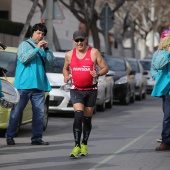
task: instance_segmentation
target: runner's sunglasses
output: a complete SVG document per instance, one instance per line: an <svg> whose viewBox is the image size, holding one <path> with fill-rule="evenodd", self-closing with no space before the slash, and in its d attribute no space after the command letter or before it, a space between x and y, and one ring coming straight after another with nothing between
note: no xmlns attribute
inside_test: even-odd
<svg viewBox="0 0 170 170"><path fill-rule="evenodd" d="M86 39L75 39L77 40L73 40L76 42L82 42Z"/></svg>

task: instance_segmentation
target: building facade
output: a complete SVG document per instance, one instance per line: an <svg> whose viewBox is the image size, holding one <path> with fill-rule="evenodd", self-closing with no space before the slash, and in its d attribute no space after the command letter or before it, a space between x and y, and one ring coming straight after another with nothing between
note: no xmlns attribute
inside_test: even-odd
<svg viewBox="0 0 170 170"><path fill-rule="evenodd" d="M66 7L61 4L59 4L60 7L64 15L65 19L61 20L53 20L53 24L58 40L61 50L69 50L73 48L72 37L73 32L78 29L79 25L79 22L74 16ZM32 2L29 0L1 0L0 11L0 18L3 19L7 19L16 22L26 23L27 16L30 11L32 6ZM6 45L13 46L17 46L17 37L15 36L5 35L0 33L0 41L5 43ZM36 23L42 22L41 18L42 14L39 7L36 8L36 9L33 17L30 24L32 26ZM42 4L42 0L38 0L40 1L38 2Z"/></svg>

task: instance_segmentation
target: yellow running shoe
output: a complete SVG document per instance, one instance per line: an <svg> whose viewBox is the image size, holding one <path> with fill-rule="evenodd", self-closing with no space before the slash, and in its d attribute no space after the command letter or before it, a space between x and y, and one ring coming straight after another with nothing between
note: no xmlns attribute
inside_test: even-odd
<svg viewBox="0 0 170 170"><path fill-rule="evenodd" d="M88 154L88 146L82 143L81 146L81 156L87 156Z"/></svg>
<svg viewBox="0 0 170 170"><path fill-rule="evenodd" d="M81 152L81 149L77 144L73 149L69 156L71 158L77 158Z"/></svg>

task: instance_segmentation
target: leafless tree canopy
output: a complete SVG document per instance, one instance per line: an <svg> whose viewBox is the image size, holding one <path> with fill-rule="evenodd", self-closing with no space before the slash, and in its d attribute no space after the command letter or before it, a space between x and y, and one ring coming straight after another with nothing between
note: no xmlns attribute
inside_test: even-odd
<svg viewBox="0 0 170 170"><path fill-rule="evenodd" d="M108 33L115 38L119 35L119 40L123 40L124 36L127 35L127 32L133 32L133 36L139 36L145 40L148 33L152 30L161 33L165 29L169 29L170 21L169 15L170 13L170 8L169 4L169 0L57 0L62 4L67 7L80 22L86 25L86 31L87 33L91 32L92 37L94 46L100 50L100 43L99 34L103 34L103 31L97 23L100 21L99 13L100 13L105 3L108 3L111 8L114 15L113 21L114 21L113 29ZM24 37L25 35L34 13L35 9L37 6L43 11L46 4L46 0L43 0L43 5L39 4L37 0L31 0L33 3L32 7L29 13L24 27L21 33L20 38L20 42ZM151 17L154 8L154 18Z"/></svg>

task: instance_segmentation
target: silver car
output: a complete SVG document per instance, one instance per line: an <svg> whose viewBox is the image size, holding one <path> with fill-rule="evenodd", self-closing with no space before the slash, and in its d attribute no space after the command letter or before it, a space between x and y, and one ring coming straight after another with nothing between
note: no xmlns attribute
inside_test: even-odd
<svg viewBox="0 0 170 170"><path fill-rule="evenodd" d="M98 80L98 94L96 103L97 107L97 110L102 111L104 111L106 107L108 108L112 108L113 102L113 93L114 81L113 76L116 74L112 71L109 71L106 75L100 76Z"/></svg>
<svg viewBox="0 0 170 170"><path fill-rule="evenodd" d="M134 58L127 58L128 61L133 71L134 69L135 73L135 93L136 99L141 100L146 98L146 92L147 90L146 91L147 81L147 76L148 72L144 71L144 69L140 62L138 62L140 61Z"/></svg>

